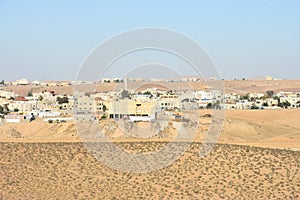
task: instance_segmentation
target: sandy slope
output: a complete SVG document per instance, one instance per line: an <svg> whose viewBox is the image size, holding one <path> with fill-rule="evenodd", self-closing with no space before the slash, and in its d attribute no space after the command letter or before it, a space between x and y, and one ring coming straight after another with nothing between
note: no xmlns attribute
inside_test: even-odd
<svg viewBox="0 0 300 200"><path fill-rule="evenodd" d="M300 80L274 80L270 81L264 80L247 80L243 81L237 80L224 80L224 88L227 93L235 92L236 93L240 93L257 92L264 93L269 90L274 90L275 92L282 91L288 91L299 92L300 84ZM182 83L172 82L140 82L130 82L128 86L130 89L134 89L139 90L148 88L154 85L157 88L173 90L179 90L184 88L193 89L205 89L205 83L203 82ZM73 94L74 86L64 86L66 87L58 86L49 87L33 86L29 85L27 86L6 86L2 87L4 90L13 91L20 95L26 95L30 92L41 92L45 90L54 91L58 94ZM115 84L117 83L101 83L103 84L91 85L84 85L79 89L83 91L87 91L88 90L100 92L111 91L119 91L119 89L124 87L123 83Z"/></svg>
<svg viewBox="0 0 300 200"><path fill-rule="evenodd" d="M60 124L55 123L51 124L44 122L40 119L32 122L23 122L19 124L11 123L7 123L0 127L0 141L18 141L22 142L31 141L69 141L75 141L79 139L76 133L76 128L74 124L69 122L65 123L58 123Z"/></svg>
<svg viewBox="0 0 300 200"><path fill-rule="evenodd" d="M216 144L212 151L203 158L199 158L199 150L203 144L197 142L193 143L183 156L162 169L146 173L127 173L110 168L95 158L86 147L78 138L74 124L70 123L50 124L38 120L31 123L9 124L0 127L0 199L300 199L300 151L283 150L274 148L300 148L299 125L300 114L299 110L264 111L242 111L227 111L224 129L219 142L228 144ZM118 130L110 136L115 137L115 145L127 151L138 153L143 152L154 152L169 144L167 139L155 138L150 141L124 138L120 130ZM200 117L199 139L202 139L211 119L207 117ZM128 160L121 160L123 166L127 165ZM270 147L272 148L249 147L248 145L255 146ZM202 114L210 112L202 110ZM243 145L233 145L234 143Z"/></svg>
<svg viewBox="0 0 300 200"><path fill-rule="evenodd" d="M288 110L231 110L227 112L226 122L221 136L219 142L224 143L247 144L266 147L291 148L300 148L300 125L299 121L300 117L300 109L290 109Z"/></svg>
<svg viewBox="0 0 300 200"><path fill-rule="evenodd" d="M298 122L300 118L300 109L289 109L287 110L228 110L226 113L226 117L224 126L219 142L221 143L250 145L266 147L300 149L300 123ZM0 141L28 142L47 142L54 141L58 142L69 141L81 141L76 131L76 126L70 122L57 124L55 123L52 124L46 123L41 120L38 120L30 123L26 122L18 124L11 124L7 123L0 127ZM106 122L102 127L110 130L109 133L110 138L120 141L125 140L137 141L139 139L133 139L121 133L123 131L110 123L112 122ZM201 141L204 137L205 132L208 130L211 119L202 117L200 120L198 132L197 141ZM210 112L204 110L200 112L203 115ZM177 134L173 133L168 138L175 136ZM170 127L168 130L174 130Z"/></svg>
<svg viewBox="0 0 300 200"><path fill-rule="evenodd" d="M146 173L128 173L109 168L90 154L82 143L0 143L0 199L300 199L300 157L299 152L284 150L221 144L216 145L213 151L204 158L199 158L200 143L193 143L186 153L168 166L162 169ZM161 142L142 143L127 142L119 144L121 148L146 151L154 151L161 148L165 144ZM127 165L127 160L122 160L123 165Z"/></svg>

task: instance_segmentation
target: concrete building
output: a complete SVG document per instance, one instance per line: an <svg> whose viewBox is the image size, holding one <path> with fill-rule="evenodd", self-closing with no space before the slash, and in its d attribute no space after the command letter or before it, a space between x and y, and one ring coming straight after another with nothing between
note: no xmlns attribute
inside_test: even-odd
<svg viewBox="0 0 300 200"><path fill-rule="evenodd" d="M249 98L258 98L259 99L265 96L263 93L250 93L249 96Z"/></svg>
<svg viewBox="0 0 300 200"><path fill-rule="evenodd" d="M33 81L31 84L35 86L40 86L41 85L40 81Z"/></svg>
<svg viewBox="0 0 300 200"><path fill-rule="evenodd" d="M58 106L58 111L59 111L61 115L69 115L69 116L73 115L74 111L74 101L73 99L69 99L68 102L69 103L64 103L56 105Z"/></svg>
<svg viewBox="0 0 300 200"><path fill-rule="evenodd" d="M21 121L22 116L20 115L13 114L11 115L5 115L5 121L11 123L20 123Z"/></svg>
<svg viewBox="0 0 300 200"><path fill-rule="evenodd" d="M91 114L95 112L95 98L91 96L88 96L83 93L78 93L80 94L77 94L74 100L74 109L77 115L78 114Z"/></svg>
<svg viewBox="0 0 300 200"><path fill-rule="evenodd" d="M33 99L38 100L45 99L52 100L56 100L55 93L54 91L42 91L44 92L32 93Z"/></svg>
<svg viewBox="0 0 300 200"><path fill-rule="evenodd" d="M177 95L161 95L157 102L156 106L157 112L160 112L168 110L173 110L178 108L179 110L180 106L180 100Z"/></svg>
<svg viewBox="0 0 300 200"><path fill-rule="evenodd" d="M60 116L60 112L55 112L48 109L46 109L38 111L38 116L42 118L45 118L56 117Z"/></svg>
<svg viewBox="0 0 300 200"><path fill-rule="evenodd" d="M19 79L21 80L17 80L11 84L15 85L28 85L29 83L30 82L26 79Z"/></svg>
<svg viewBox="0 0 300 200"><path fill-rule="evenodd" d="M14 99L16 100L11 101L8 105L8 107L9 111L14 112L12 111L18 110L19 113L22 113L27 114L31 112L35 107L36 103L35 101L28 101L25 97L21 96L19 96Z"/></svg>
<svg viewBox="0 0 300 200"><path fill-rule="evenodd" d="M3 99L3 97L7 99L11 98L15 98L16 96L14 92L8 91L7 91L0 89L0 99L2 97Z"/></svg>
<svg viewBox="0 0 300 200"><path fill-rule="evenodd" d="M116 100L109 102L107 111L109 118L119 119L121 118L125 118L131 116L149 117L151 119L155 119L156 108L155 107L155 102L153 101L146 101L146 102L138 100L124 99L119 99L121 100Z"/></svg>
<svg viewBox="0 0 300 200"><path fill-rule="evenodd" d="M290 103L292 105L289 107L297 107L298 104L297 104L300 100L300 96L298 96L294 94L295 95L291 95L280 97L280 101L281 103L286 101Z"/></svg>

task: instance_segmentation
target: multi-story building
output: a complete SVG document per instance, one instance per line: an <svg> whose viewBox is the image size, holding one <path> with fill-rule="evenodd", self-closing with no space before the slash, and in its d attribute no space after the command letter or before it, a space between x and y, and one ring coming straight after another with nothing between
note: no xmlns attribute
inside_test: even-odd
<svg viewBox="0 0 300 200"><path fill-rule="evenodd" d="M170 110L179 109L180 107L180 100L177 95L161 95L159 99L157 100L156 107L158 113L159 111L159 113L163 111Z"/></svg>
<svg viewBox="0 0 300 200"><path fill-rule="evenodd" d="M0 89L0 98L7 98L5 99L15 98L16 96L14 92L8 91L7 91Z"/></svg>
<svg viewBox="0 0 300 200"><path fill-rule="evenodd" d="M116 100L109 102L107 111L109 118L123 118L133 116L148 117L151 119L155 119L156 108L156 104L155 101L146 101L127 99L118 99L120 100Z"/></svg>
<svg viewBox="0 0 300 200"><path fill-rule="evenodd" d="M8 106L9 111L17 111L21 113L28 114L32 112L32 110L34 110L36 106L37 101L28 101L25 97L21 96L17 96L14 100L9 103Z"/></svg>

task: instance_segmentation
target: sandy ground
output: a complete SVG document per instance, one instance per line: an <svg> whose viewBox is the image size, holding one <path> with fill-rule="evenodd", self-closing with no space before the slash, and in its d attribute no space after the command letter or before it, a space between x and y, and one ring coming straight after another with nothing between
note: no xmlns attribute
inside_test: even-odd
<svg viewBox="0 0 300 200"><path fill-rule="evenodd" d="M243 94L250 93L256 93L254 92L261 93L265 93L269 90L273 90L274 92L285 91L295 92L299 92L300 84L300 80L273 80L269 81L265 80L247 80L243 81L233 80L229 80L224 82L226 92L228 93L232 92L239 93L245 93Z"/></svg>
<svg viewBox="0 0 300 200"><path fill-rule="evenodd" d="M240 110L231 110L227 112L227 116L223 131L219 139L219 143L241 144L251 145L264 147L275 148L287 148L300 149L300 125L299 121L300 117L300 109L288 109L286 110L246 110L248 111Z"/></svg>
<svg viewBox="0 0 300 200"><path fill-rule="evenodd" d="M211 153L204 158L199 158L200 143L193 143L184 155L168 166L162 169L146 173L127 173L112 169L104 165L93 157L81 143L55 143L0 143L0 199L300 199L300 157L299 152L294 151L232 145L218 144ZM161 142L142 143L134 142L124 142L119 144L120 148L147 151L155 151L165 144ZM122 165L127 165L125 160Z"/></svg>
<svg viewBox="0 0 300 200"><path fill-rule="evenodd" d="M196 139L185 153L169 165L161 169L145 173L130 173L110 168L95 158L86 147L87 143L82 143L76 131L76 126L71 122L55 124L44 123L41 119L33 122L23 122L19 124L6 124L0 127L0 200L5 199L300 199L300 109L286 110L227 110L223 132L211 152L202 159L199 155L203 139L212 119L204 116L212 111L206 110L200 110L200 121ZM111 141L126 152L137 153L158 151L167 145L176 134L171 126L167 129L173 134L164 133L162 138L141 139L127 136L110 121L101 124L106 130ZM127 166L127 160L120 160L120 165ZM104 147L107 144L102 142L94 143ZM153 161L154 163L163 161L159 159ZM146 123L141 125L147 127Z"/></svg>
<svg viewBox="0 0 300 200"><path fill-rule="evenodd" d="M288 148L296 150L300 148L300 125L299 121L300 117L300 110L297 109L280 110L230 110L226 111L225 123L220 137L218 143L247 145L272 148ZM44 122L40 119L32 122L23 122L19 124L7 123L0 126L0 142L79 142L82 140L77 133L76 127L72 122L62 123L55 123L51 124ZM138 139L133 137L129 137L123 134L122 130L115 124L110 121L105 122L100 122L102 129L110 130L108 134L111 140L120 141L156 141L160 140L170 141L176 134L175 129L171 128L168 129L169 133L162 136L145 139L144 138ZM200 117L197 135L195 141L201 142L205 136L206 131L208 130L211 122L211 118L204 117ZM201 116L211 112L208 110L201 110L199 114Z"/></svg>
<svg viewBox="0 0 300 200"><path fill-rule="evenodd" d="M272 90L276 92L282 91L286 91L299 92L300 84L300 80L273 80L269 81L265 80L247 80L243 81L239 80L224 80L224 88L226 93L230 93L233 92L241 94L245 94L251 92L264 93L269 90ZM160 88L164 90L179 90L184 88L193 89L205 89L205 82L180 83L164 82L129 82L128 88L133 89L137 91L144 89L149 88L154 85L156 88ZM45 90L50 91L54 91L58 94L73 94L74 86L64 86L66 87L58 86L49 87L33 86L30 85L26 86L8 86L0 87L5 90L12 91L20 95L26 96L30 92L41 92ZM91 85L85 85L76 89L84 91L90 90L94 92L96 91L98 92L115 91L119 91L119 89L124 87L123 83L115 84L117 83L101 83L103 84Z"/></svg>

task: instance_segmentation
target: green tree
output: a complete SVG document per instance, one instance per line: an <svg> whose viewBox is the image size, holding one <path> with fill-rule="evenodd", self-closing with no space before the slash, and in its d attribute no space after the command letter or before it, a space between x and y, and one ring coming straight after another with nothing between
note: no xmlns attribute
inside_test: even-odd
<svg viewBox="0 0 300 200"><path fill-rule="evenodd" d="M213 106L212 103L208 103L206 107L208 109L212 109Z"/></svg>
<svg viewBox="0 0 300 200"><path fill-rule="evenodd" d="M259 107L257 105L253 104L252 103L251 109L259 109Z"/></svg>
<svg viewBox="0 0 300 200"><path fill-rule="evenodd" d="M0 114L4 114L4 109L0 104Z"/></svg>
<svg viewBox="0 0 300 200"><path fill-rule="evenodd" d="M281 99L277 96L274 96L273 99L279 101Z"/></svg>
<svg viewBox="0 0 300 200"><path fill-rule="evenodd" d="M274 95L274 91L272 90L268 90L266 93L268 97L272 97Z"/></svg>
<svg viewBox="0 0 300 200"><path fill-rule="evenodd" d="M102 109L104 113L107 109L106 105L103 104Z"/></svg>
<svg viewBox="0 0 300 200"><path fill-rule="evenodd" d="M283 106L286 108L291 106L291 103L287 101L285 101L284 103L283 101Z"/></svg>
<svg viewBox="0 0 300 200"><path fill-rule="evenodd" d="M19 112L19 109L18 108L14 108L14 112Z"/></svg>
<svg viewBox="0 0 300 200"><path fill-rule="evenodd" d="M57 97L57 99L56 99L59 104L68 103L69 103L69 100L67 96L63 96L65 97Z"/></svg>
<svg viewBox="0 0 300 200"><path fill-rule="evenodd" d="M246 95L240 97L240 100L248 100L250 95L248 92Z"/></svg>
<svg viewBox="0 0 300 200"><path fill-rule="evenodd" d="M151 95L151 92L147 90L148 91L146 91L142 94L147 95Z"/></svg>
<svg viewBox="0 0 300 200"><path fill-rule="evenodd" d="M8 113L9 113L8 106L6 104L3 106L0 105L0 114L4 114L4 115Z"/></svg>
<svg viewBox="0 0 300 200"><path fill-rule="evenodd" d="M291 106L290 102L286 101L282 102L280 102L279 101L278 106L283 108L287 108Z"/></svg>
<svg viewBox="0 0 300 200"><path fill-rule="evenodd" d="M264 96L260 97L260 99L265 100L267 99L267 96Z"/></svg>

